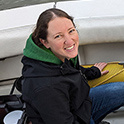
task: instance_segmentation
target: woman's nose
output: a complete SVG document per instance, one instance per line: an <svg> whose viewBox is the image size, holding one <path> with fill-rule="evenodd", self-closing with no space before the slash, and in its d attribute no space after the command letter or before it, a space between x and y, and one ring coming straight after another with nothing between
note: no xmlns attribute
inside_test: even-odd
<svg viewBox="0 0 124 124"><path fill-rule="evenodd" d="M65 42L63 43L67 44L71 44L73 41L71 36L70 35L66 35L64 38Z"/></svg>

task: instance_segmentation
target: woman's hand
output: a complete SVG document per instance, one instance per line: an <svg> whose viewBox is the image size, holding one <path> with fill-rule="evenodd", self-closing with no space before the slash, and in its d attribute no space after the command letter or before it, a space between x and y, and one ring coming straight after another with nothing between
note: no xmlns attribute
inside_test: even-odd
<svg viewBox="0 0 124 124"><path fill-rule="evenodd" d="M101 73L101 75L107 74L109 71L108 70L102 71L107 64L108 63L102 62L100 63L95 63L95 65L94 66L98 68L99 68L99 69Z"/></svg>

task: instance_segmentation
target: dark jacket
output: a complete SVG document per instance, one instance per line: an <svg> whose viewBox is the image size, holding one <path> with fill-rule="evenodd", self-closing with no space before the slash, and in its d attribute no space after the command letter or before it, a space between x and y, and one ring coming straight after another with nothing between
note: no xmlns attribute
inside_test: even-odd
<svg viewBox="0 0 124 124"><path fill-rule="evenodd" d="M90 78L91 79L95 77L99 77L100 76L100 72L98 68L94 67L86 69L78 65L78 59L75 59L76 63L72 60L69 60L65 59L65 62L57 63L44 60L42 62L41 58L39 60L34 58L26 53L26 51L29 47L32 44L29 45L29 41L32 42L30 38L28 39L30 39L27 44L28 44L25 49L24 54L25 55L22 60L22 62L24 65L22 72L23 78L24 76L23 85L23 98L26 103L26 110L29 120L31 120L33 124L89 124L90 119L91 115L91 102L89 96L89 89L90 89L87 83L86 77ZM35 43L32 47L37 54L35 47ZM52 59L53 53L52 56L49 52L50 56L48 57Z"/></svg>

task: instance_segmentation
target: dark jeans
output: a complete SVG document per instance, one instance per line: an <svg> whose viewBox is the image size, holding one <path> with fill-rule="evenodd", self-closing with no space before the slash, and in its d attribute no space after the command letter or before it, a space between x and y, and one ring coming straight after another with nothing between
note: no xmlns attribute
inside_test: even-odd
<svg viewBox="0 0 124 124"><path fill-rule="evenodd" d="M110 83L102 85L92 88L91 87L90 93L90 97L92 101L92 116L90 124L98 124L103 119L104 119L105 116L111 112L112 112L120 107L124 105L124 82L116 82L114 83Z"/></svg>

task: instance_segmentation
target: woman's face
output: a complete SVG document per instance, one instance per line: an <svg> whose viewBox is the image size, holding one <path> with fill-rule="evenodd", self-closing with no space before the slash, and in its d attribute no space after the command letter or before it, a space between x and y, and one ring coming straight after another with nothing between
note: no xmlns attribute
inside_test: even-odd
<svg viewBox="0 0 124 124"><path fill-rule="evenodd" d="M65 58L69 59L72 58L76 57L78 53L79 38L78 35L77 31L74 26L72 22L68 19L63 17L56 17L55 19L51 20L48 24L48 28L47 32L48 30L47 42L44 42L44 44L46 48L50 48L51 50L55 55L56 56L62 61L64 62Z"/></svg>

